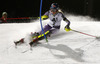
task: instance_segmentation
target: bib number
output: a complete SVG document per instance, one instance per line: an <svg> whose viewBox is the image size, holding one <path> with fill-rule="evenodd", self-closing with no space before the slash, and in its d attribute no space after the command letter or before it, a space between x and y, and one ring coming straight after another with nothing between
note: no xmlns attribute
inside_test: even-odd
<svg viewBox="0 0 100 64"><path fill-rule="evenodd" d="M58 19L56 18L53 18L52 20L54 26L55 24Z"/></svg>

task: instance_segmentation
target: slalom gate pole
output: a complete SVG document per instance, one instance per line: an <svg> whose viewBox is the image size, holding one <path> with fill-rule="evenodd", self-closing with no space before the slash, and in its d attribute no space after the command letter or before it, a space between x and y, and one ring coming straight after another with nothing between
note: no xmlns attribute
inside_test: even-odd
<svg viewBox="0 0 100 64"><path fill-rule="evenodd" d="M41 16L42 8L42 0L40 2L40 21L42 32L44 35L44 37L46 41L47 43L48 41L45 34L43 29Z"/></svg>

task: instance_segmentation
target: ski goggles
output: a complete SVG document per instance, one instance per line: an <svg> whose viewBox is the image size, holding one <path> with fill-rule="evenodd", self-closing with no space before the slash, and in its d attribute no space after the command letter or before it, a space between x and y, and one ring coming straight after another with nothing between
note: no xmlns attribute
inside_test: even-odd
<svg viewBox="0 0 100 64"><path fill-rule="evenodd" d="M50 9L51 12L56 12L58 10L56 9Z"/></svg>

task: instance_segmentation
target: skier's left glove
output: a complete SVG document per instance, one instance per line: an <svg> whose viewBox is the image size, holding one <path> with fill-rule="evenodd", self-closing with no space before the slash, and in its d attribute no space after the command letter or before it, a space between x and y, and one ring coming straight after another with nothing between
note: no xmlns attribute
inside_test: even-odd
<svg viewBox="0 0 100 64"><path fill-rule="evenodd" d="M68 32L69 31L71 30L69 26L70 25L66 25L64 29Z"/></svg>

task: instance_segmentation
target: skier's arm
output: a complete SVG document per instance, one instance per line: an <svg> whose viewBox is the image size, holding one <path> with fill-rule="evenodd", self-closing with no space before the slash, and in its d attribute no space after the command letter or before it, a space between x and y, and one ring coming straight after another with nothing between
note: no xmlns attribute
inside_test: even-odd
<svg viewBox="0 0 100 64"><path fill-rule="evenodd" d="M48 16L47 15L43 15L42 17L41 15L42 20L44 20L48 19Z"/></svg>
<svg viewBox="0 0 100 64"><path fill-rule="evenodd" d="M48 19L49 13L49 11L47 11L42 17L41 15L42 20L44 20ZM40 18L40 17L39 16L39 18Z"/></svg>
<svg viewBox="0 0 100 64"><path fill-rule="evenodd" d="M62 19L68 24L65 26L65 28L70 29L70 21L66 18Z"/></svg>
<svg viewBox="0 0 100 64"><path fill-rule="evenodd" d="M62 16L63 20L67 23L66 28L70 29L69 25L70 27L70 22L62 13Z"/></svg>
<svg viewBox="0 0 100 64"><path fill-rule="evenodd" d="M67 24L64 29L68 32L68 31L72 30L70 28L70 22L66 17L65 20L67 23Z"/></svg>
<svg viewBox="0 0 100 64"><path fill-rule="evenodd" d="M70 28L70 22L62 13L62 17L63 19L67 24L64 29L67 31L68 31L72 30Z"/></svg>
<svg viewBox="0 0 100 64"><path fill-rule="evenodd" d="M47 15L43 15L42 17L41 15L41 19L44 20L48 19L48 16ZM39 16L38 19L40 19L40 18Z"/></svg>

